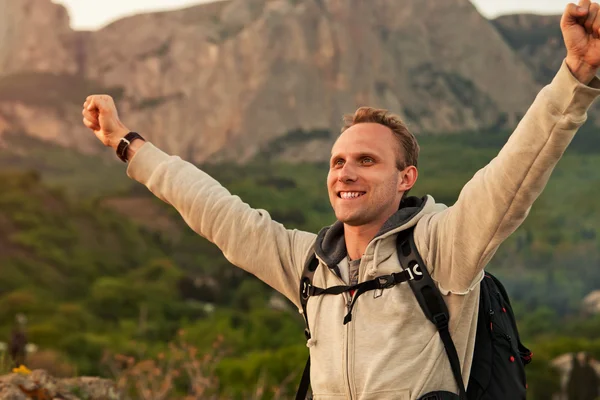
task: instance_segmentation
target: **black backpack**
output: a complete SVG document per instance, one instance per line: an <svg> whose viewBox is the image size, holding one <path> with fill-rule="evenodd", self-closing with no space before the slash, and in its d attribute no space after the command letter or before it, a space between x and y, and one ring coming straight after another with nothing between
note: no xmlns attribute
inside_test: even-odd
<svg viewBox="0 0 600 400"><path fill-rule="evenodd" d="M486 272L480 286L479 314L473 360L467 391L464 387L458 354L448 330L449 312L441 294L437 288L415 246L413 234L414 227L400 233L397 238L397 250L402 271L350 286L337 286L324 289L313 286L312 279L319 264L314 254L307 261L300 283L300 298L306 325L305 334L307 341L310 337L306 307L310 296L341 294L346 291L355 291L343 324L349 323L352 318L352 308L356 300L362 293L377 289L387 289L404 282L409 283L426 317L435 324L445 348L453 374L459 388L459 395L441 390L426 394L419 400L516 400L525 399L527 387L524 368L532 359L532 352L521 343L514 315L506 290L497 278ZM296 400L305 400L307 395L310 383L310 358L309 356L296 396Z"/></svg>

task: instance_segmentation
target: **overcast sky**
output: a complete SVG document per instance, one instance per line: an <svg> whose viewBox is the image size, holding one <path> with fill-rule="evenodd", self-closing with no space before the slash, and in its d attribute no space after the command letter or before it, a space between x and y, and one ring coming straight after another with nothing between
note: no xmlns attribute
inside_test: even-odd
<svg viewBox="0 0 600 400"><path fill-rule="evenodd" d="M142 12L173 9L206 2L208 0L105 0L101 1L95 0L52 0L56 3L64 4L69 10L72 25L74 29L97 29L121 17ZM530 12L544 14L561 14L569 0L471 0L485 17L492 18L498 15L517 12Z"/></svg>

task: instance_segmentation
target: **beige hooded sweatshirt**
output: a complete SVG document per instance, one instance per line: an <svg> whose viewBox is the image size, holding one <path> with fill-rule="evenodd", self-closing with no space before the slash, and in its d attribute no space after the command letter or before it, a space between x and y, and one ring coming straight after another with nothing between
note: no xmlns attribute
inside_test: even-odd
<svg viewBox="0 0 600 400"><path fill-rule="evenodd" d="M551 173L579 127L585 122L588 109L600 92L600 81L596 77L587 87L576 80L564 62L553 81L541 90L531 107L498 155L465 185L456 203L451 208L437 203L429 196L419 199L412 198L410 207L401 208L385 225L368 246L360 262L359 282L400 270L395 243L396 233L415 225L416 245L431 274L443 293L450 312L450 330L460 358L464 382L468 382L475 340L480 282L483 270L503 241L522 223L534 201L541 193ZM312 336L308 343L311 357L311 381L315 400L351 399L370 400L414 400L426 393L437 390L458 392L443 345L433 324L426 319L407 283L384 290L380 297L368 292L358 298L353 310L352 322L344 325L348 297L341 295L310 297L307 310ZM337 223L318 234L289 230L269 217L267 211L252 208L192 164L164 153L150 143L145 143L131 160L127 173L132 178L147 186L156 196L175 207L193 230L218 246L230 262L253 274L287 297L300 309L298 294L300 276L309 254L315 250L320 263L313 284L322 288L344 284L334 268L344 261L346 251L343 236L343 225Z"/></svg>

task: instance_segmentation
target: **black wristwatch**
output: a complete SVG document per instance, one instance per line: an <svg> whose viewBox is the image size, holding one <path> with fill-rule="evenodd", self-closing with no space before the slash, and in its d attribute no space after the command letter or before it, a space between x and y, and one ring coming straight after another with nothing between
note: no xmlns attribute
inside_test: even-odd
<svg viewBox="0 0 600 400"><path fill-rule="evenodd" d="M127 161L127 152L128 148L132 141L136 139L140 139L145 140L143 137L136 132L129 132L125 137L121 138L117 148L116 153L119 159L126 163Z"/></svg>

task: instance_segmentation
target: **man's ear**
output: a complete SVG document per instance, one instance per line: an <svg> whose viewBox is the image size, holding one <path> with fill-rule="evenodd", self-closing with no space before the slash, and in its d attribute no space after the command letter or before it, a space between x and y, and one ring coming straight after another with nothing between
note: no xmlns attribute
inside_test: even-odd
<svg viewBox="0 0 600 400"><path fill-rule="evenodd" d="M398 183L398 192L405 192L409 190L413 187L417 180L418 176L418 169L414 166L410 166L399 172L400 176Z"/></svg>

